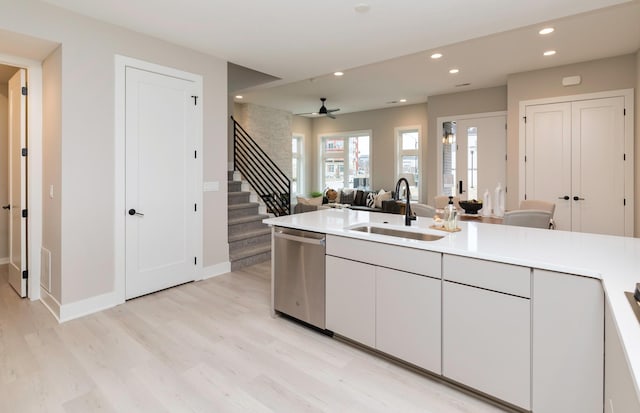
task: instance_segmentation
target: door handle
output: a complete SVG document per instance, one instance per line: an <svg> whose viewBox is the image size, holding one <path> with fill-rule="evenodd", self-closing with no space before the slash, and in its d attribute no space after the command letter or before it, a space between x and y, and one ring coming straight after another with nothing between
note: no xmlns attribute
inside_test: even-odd
<svg viewBox="0 0 640 413"><path fill-rule="evenodd" d="M135 209L129 209L128 214L132 216L136 215L137 216L144 216L144 214L142 213L137 212Z"/></svg>
<svg viewBox="0 0 640 413"><path fill-rule="evenodd" d="M459 194L463 194L465 191L463 189L463 182L461 179L458 184L458 186Z"/></svg>
<svg viewBox="0 0 640 413"><path fill-rule="evenodd" d="M11 205L9 204L5 205L1 207L6 210L10 210L11 209Z"/></svg>
<svg viewBox="0 0 640 413"><path fill-rule="evenodd" d="M573 199L575 201L581 200L585 200L586 199L576 196L574 196Z"/></svg>
<svg viewBox="0 0 640 413"><path fill-rule="evenodd" d="M563 200L568 200L571 198L567 195L560 197L558 197L558 199Z"/></svg>

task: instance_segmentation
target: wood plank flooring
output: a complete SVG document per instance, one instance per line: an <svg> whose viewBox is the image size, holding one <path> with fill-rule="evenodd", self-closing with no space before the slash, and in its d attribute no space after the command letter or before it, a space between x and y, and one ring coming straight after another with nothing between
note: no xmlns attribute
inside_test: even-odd
<svg viewBox="0 0 640 413"><path fill-rule="evenodd" d="M420 412L446 413L471 412L487 413L505 411L481 400L364 351L301 326L281 317L272 318L269 309L270 265L266 262L205 281L188 284L136 299L112 309L59 325L41 303L18 298L8 284L6 265L0 267L0 412L44 412L61 413L112 412Z"/></svg>

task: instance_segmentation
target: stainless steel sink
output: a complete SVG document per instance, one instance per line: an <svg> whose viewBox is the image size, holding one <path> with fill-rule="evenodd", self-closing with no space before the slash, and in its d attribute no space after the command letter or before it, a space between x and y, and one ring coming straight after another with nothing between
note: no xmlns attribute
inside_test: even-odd
<svg viewBox="0 0 640 413"><path fill-rule="evenodd" d="M350 228L350 230L374 234L384 235L405 238L413 239L423 241L433 241L438 240L444 237L443 235L437 235L426 233L407 231L400 230L375 226L368 226L364 225L366 226L361 226Z"/></svg>

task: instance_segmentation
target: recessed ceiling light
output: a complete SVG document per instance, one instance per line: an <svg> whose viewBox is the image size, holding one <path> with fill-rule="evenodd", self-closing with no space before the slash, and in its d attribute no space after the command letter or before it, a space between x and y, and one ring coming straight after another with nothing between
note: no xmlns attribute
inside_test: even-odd
<svg viewBox="0 0 640 413"><path fill-rule="evenodd" d="M336 71L335 73L334 71L334 76L338 76L337 77L345 75L344 74L344 73L340 71Z"/></svg>
<svg viewBox="0 0 640 413"><path fill-rule="evenodd" d="M449 72L451 74L455 74L459 73L459 69L455 68L454 69L450 69Z"/></svg>
<svg viewBox="0 0 640 413"><path fill-rule="evenodd" d="M243 99L243 96L241 95L236 95L235 98L238 99Z"/></svg>
<svg viewBox="0 0 640 413"><path fill-rule="evenodd" d="M555 29L552 27L548 27L541 29L539 32L540 35L546 35L551 33L554 32Z"/></svg>
<svg viewBox="0 0 640 413"><path fill-rule="evenodd" d="M439 59L443 57L443 54L441 53L435 53L430 56L433 59Z"/></svg>
<svg viewBox="0 0 640 413"><path fill-rule="evenodd" d="M406 99L400 99L399 102L404 103L408 100Z"/></svg>
<svg viewBox="0 0 640 413"><path fill-rule="evenodd" d="M544 56L551 56L556 54L556 51L554 50L548 50L543 53Z"/></svg>
<svg viewBox="0 0 640 413"><path fill-rule="evenodd" d="M359 3L354 6L354 10L359 13L365 13L369 11L370 9L370 5L366 3Z"/></svg>

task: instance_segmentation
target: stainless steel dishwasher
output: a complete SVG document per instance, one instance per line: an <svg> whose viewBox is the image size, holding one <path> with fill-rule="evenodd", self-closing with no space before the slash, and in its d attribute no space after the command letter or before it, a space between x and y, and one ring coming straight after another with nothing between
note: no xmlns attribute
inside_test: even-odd
<svg viewBox="0 0 640 413"><path fill-rule="evenodd" d="M305 322L318 328L325 329L325 234L279 227L274 229L274 308L278 311Z"/></svg>

